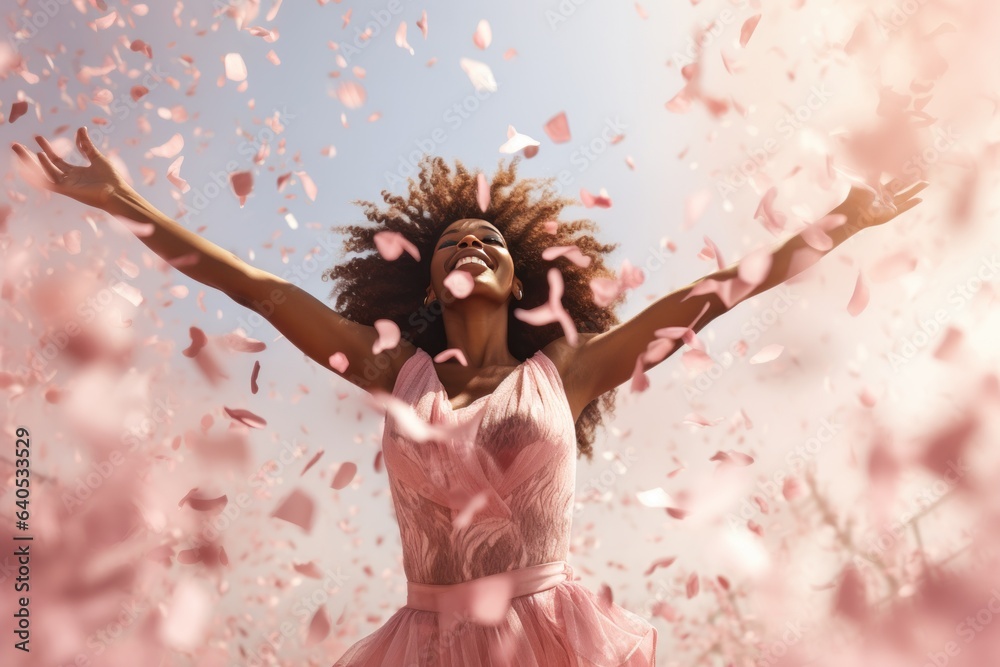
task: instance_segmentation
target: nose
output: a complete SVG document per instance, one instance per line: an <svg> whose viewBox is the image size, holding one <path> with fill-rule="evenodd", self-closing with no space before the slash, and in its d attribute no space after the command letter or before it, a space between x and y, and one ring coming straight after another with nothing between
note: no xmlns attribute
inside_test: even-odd
<svg viewBox="0 0 1000 667"><path fill-rule="evenodd" d="M483 243L474 234L468 234L460 240L457 245L460 248L465 248L471 246L482 248L484 247Z"/></svg>

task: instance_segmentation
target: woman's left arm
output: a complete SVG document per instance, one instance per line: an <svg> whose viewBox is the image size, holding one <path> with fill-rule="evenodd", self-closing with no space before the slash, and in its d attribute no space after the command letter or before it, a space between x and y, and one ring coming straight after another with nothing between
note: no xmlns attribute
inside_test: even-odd
<svg viewBox="0 0 1000 667"><path fill-rule="evenodd" d="M563 371L564 384L574 414L578 414L591 401L629 380L637 363L642 363L644 371L655 366L683 344L676 329L669 336L673 343L655 333L664 328L688 328L695 332L744 301L782 283L816 263L822 257L862 229L883 224L909 210L923 200L914 197L927 186L927 182L921 182L893 196L892 206L879 206L873 192L853 187L844 202L830 213L824 220L841 222L836 227L824 229L825 235L801 231L771 253L769 268L761 281L750 289L748 284L739 280L740 263L712 273L689 285L660 298L634 317L605 332L594 334L581 334L579 345L574 348L562 337L549 345L545 351ZM895 181L886 186L889 193L898 189L899 183ZM837 214L844 218L829 218ZM658 340L656 347L649 345ZM639 362L640 355L647 357Z"/></svg>

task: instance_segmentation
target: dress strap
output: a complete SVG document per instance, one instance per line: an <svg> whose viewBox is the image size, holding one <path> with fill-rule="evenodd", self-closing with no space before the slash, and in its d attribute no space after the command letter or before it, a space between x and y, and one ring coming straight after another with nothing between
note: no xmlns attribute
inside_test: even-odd
<svg viewBox="0 0 1000 667"><path fill-rule="evenodd" d="M456 584L440 585L407 582L407 608L457 615L484 625L496 625L504 619L512 599L545 591L574 578L573 568L567 561L559 560L481 577Z"/></svg>

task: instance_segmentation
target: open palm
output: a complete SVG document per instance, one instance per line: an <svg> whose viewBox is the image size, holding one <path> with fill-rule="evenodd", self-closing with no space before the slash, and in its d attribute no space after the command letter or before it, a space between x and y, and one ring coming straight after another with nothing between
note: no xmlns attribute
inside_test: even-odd
<svg viewBox="0 0 1000 667"><path fill-rule="evenodd" d="M926 181L920 181L903 190L904 183L897 179L882 186L888 201L883 202L874 191L865 187L853 186L844 202L830 213L843 214L847 217L849 224L855 227L869 227L884 224L921 203L922 199L915 197L929 185Z"/></svg>
<svg viewBox="0 0 1000 667"><path fill-rule="evenodd" d="M46 139L40 136L34 137L43 150L37 153L37 163L32 153L19 143L12 144L12 148L24 165L26 178L35 185L69 197L85 204L106 210L112 202L112 197L116 191L130 189L124 178L104 155L93 145L85 128L81 127L76 132L76 144L80 152L91 164L84 166L72 165L57 155Z"/></svg>

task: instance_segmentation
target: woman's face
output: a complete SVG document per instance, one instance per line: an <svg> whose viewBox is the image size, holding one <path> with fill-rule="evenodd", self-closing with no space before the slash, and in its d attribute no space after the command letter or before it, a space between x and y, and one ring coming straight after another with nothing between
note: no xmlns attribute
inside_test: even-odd
<svg viewBox="0 0 1000 667"><path fill-rule="evenodd" d="M501 304L506 303L512 294L520 295L522 287L521 283L514 275L514 266L504 238L493 224L479 219L461 219L448 226L442 233L436 243L431 264L431 283L427 288L428 300L441 299L444 306L456 303L454 295L444 284L445 278L454 271L465 272L473 278L473 291L465 299L477 297L489 299Z"/></svg>

